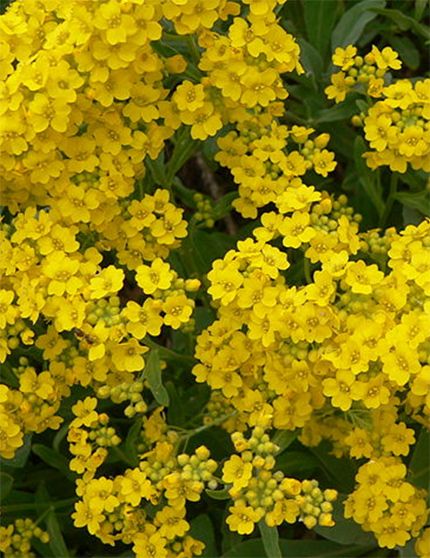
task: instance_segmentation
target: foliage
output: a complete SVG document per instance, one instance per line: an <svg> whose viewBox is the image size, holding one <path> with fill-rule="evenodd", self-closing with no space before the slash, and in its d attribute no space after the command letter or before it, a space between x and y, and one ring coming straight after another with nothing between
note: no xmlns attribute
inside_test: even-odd
<svg viewBox="0 0 430 558"><path fill-rule="evenodd" d="M430 287L430 79L426 77L429 7L425 1L341 0L110 0L106 2L14 0L0 2L0 170L2 174L0 236L0 459L1 505L0 549L6 557L29 556L244 557L427 556L429 543Z"/></svg>

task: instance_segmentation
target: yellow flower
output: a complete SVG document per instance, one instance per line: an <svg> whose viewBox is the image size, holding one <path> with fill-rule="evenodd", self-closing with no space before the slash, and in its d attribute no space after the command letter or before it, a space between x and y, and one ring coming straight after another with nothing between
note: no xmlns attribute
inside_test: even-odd
<svg viewBox="0 0 430 558"><path fill-rule="evenodd" d="M363 395L365 387L363 383L355 380L356 378L354 374L348 370L338 370L336 374L336 379L330 378L323 380L323 391L324 395L331 397L331 402L333 406L338 407L343 411L347 411L351 406L353 401L360 401Z"/></svg>
<svg viewBox="0 0 430 558"><path fill-rule="evenodd" d="M7 414L3 412L0 407L0 456L6 459L12 459L14 456L17 449L23 445L23 433L20 426Z"/></svg>
<svg viewBox="0 0 430 558"><path fill-rule="evenodd" d="M428 558L429 554L430 542L430 528L425 528L418 538L415 543L415 548L414 546L415 551L420 558Z"/></svg>
<svg viewBox="0 0 430 558"><path fill-rule="evenodd" d="M76 276L80 265L78 260L71 258L63 252L55 251L48 255L42 265L42 269L45 275L50 279L47 290L48 294L60 296L65 293L74 294L83 286L82 280Z"/></svg>
<svg viewBox="0 0 430 558"><path fill-rule="evenodd" d="M409 380L411 375L419 374L421 367L415 351L406 346L392 346L382 344L381 347L384 351L381 357L383 364L383 372L387 375L390 380L400 386L405 385Z"/></svg>
<svg viewBox="0 0 430 558"><path fill-rule="evenodd" d="M145 362L142 355L149 350L148 348L139 344L135 339L131 339L130 341L119 344L111 344L109 345L112 361L116 368L121 371L128 371L130 372L143 370Z"/></svg>
<svg viewBox="0 0 430 558"><path fill-rule="evenodd" d="M193 112L203 107L205 102L205 95L202 83L196 85L185 79L177 88L172 98L176 104L180 111Z"/></svg>
<svg viewBox="0 0 430 558"><path fill-rule="evenodd" d="M348 45L345 49L340 47L336 48L334 53L332 56L332 60L333 64L341 68L342 71L346 71L350 69L354 64L354 58L357 53L357 48L352 45Z"/></svg>
<svg viewBox="0 0 430 558"><path fill-rule="evenodd" d="M327 177L328 173L333 171L337 164L334 160L334 153L327 151L329 150L325 150L315 152L312 157L312 163L315 171L322 176Z"/></svg>
<svg viewBox="0 0 430 558"><path fill-rule="evenodd" d="M97 276L91 279L89 288L91 299L102 298L110 294L115 293L122 289L124 278L124 273L122 269L118 269L111 265L100 271Z"/></svg>
<svg viewBox="0 0 430 558"><path fill-rule="evenodd" d="M183 211L182 209L177 208L170 204L168 204L166 209L163 213L162 217L156 220L151 226L151 233L154 238L156 238L158 243L168 245L174 244L177 238L184 238L187 234L187 222L182 219Z"/></svg>
<svg viewBox="0 0 430 558"><path fill-rule="evenodd" d="M222 478L225 483L233 484L233 490L236 491L247 486L252 476L252 464L248 462L245 463L242 458L236 455L232 455L223 465L223 473Z"/></svg>
<svg viewBox="0 0 430 558"><path fill-rule="evenodd" d="M183 324L188 322L193 311L194 306L194 302L186 297L185 295L175 295L167 297L162 306L162 309L165 314L163 319L165 324L175 329L177 329Z"/></svg>
<svg viewBox="0 0 430 558"><path fill-rule="evenodd" d="M14 323L16 318L18 314L17 309L12 303L15 296L14 292L9 290L1 289L0 292L0 329L6 329L6 324L10 324Z"/></svg>
<svg viewBox="0 0 430 558"><path fill-rule="evenodd" d="M34 98L29 105L29 115L31 118L31 124L35 132L39 133L47 129L49 126L57 132L65 132L68 126L69 116L71 109L69 105L66 102L51 98L44 94L40 93L36 93Z"/></svg>
<svg viewBox="0 0 430 558"><path fill-rule="evenodd" d="M378 68L381 69L386 70L390 68L396 70L400 69L402 64L400 60L398 60L398 53L394 51L391 47L384 47L381 51L373 44L371 52L374 57L375 62Z"/></svg>
<svg viewBox="0 0 430 558"><path fill-rule="evenodd" d="M309 213L302 211L295 211L291 217L285 217L278 229L283 237L282 242L284 246L288 247L297 248L301 246L301 244L306 243L312 239L316 234L316 232L310 225L310 217Z"/></svg>
<svg viewBox="0 0 430 558"><path fill-rule="evenodd" d="M34 394L43 399L50 399L54 392L54 381L50 373L46 371L38 374L36 374L35 368L29 367L20 375L20 391L23 393L27 393Z"/></svg>
<svg viewBox="0 0 430 558"><path fill-rule="evenodd" d="M204 140L211 136L214 136L222 127L222 121L220 115L212 103L208 101L205 101L202 106L198 108L193 112L186 110L182 111L180 116L183 123L191 126L191 137L194 139Z"/></svg>
<svg viewBox="0 0 430 558"><path fill-rule="evenodd" d="M262 509L258 512L250 506L246 506L243 502L236 502L233 507L229 507L230 515L227 517L226 522L228 524L231 531L237 532L241 535L249 535L254 531L255 525L261 518L264 513Z"/></svg>
<svg viewBox="0 0 430 558"><path fill-rule="evenodd" d="M98 7L94 17L94 24L97 29L105 30L105 36L108 44L113 45L125 42L129 36L134 34L136 31L136 24L133 17L131 15L122 13L120 4L113 2L109 2Z"/></svg>
<svg viewBox="0 0 430 558"><path fill-rule="evenodd" d="M74 525L77 527L86 527L90 534L96 534L100 528L101 523L105 520L104 516L99 510L90 508L90 502L82 501L78 501L75 505L75 511L71 516L74 521Z"/></svg>
<svg viewBox="0 0 430 558"><path fill-rule="evenodd" d="M245 73L240 78L240 82L244 88L240 100L247 108L252 108L258 105L266 107L272 101L276 99L277 95L281 96L280 91L275 92L275 83L278 78L278 75L273 68L268 68L262 72L253 67L249 67ZM288 95L285 91L285 97Z"/></svg>
<svg viewBox="0 0 430 558"><path fill-rule="evenodd" d="M345 278L345 283L350 286L353 293L362 294L371 294L374 287L378 285L383 280L384 275L375 264L367 266L364 261L360 260L356 262L349 262L346 267L347 270Z"/></svg>
<svg viewBox="0 0 430 558"><path fill-rule="evenodd" d="M133 335L136 339L141 339L147 335L147 333L153 336L159 336L163 324L163 320L160 315L161 309L161 304L157 301L150 299L146 299L142 306L133 301L128 301L126 308L122 311L122 315L128 320L127 326L127 331Z"/></svg>
<svg viewBox="0 0 430 558"><path fill-rule="evenodd" d="M327 86L324 91L328 99L334 99L336 103L342 102L345 98L351 87L345 80L345 73L343 71L331 75L331 85Z"/></svg>
<svg viewBox="0 0 430 558"><path fill-rule="evenodd" d="M148 500L152 500L156 492L152 485L148 478L147 480L146 474L137 469L129 469L121 479L120 484L120 491L125 501L135 507L139 505L142 498Z"/></svg>
<svg viewBox="0 0 430 558"><path fill-rule="evenodd" d="M168 555L166 547L168 540L164 538L158 531L150 535L139 532L133 539L133 550L136 554L136 558L154 558L155 556L158 558L167 558Z"/></svg>
<svg viewBox="0 0 430 558"><path fill-rule="evenodd" d="M185 519L186 511L185 507L176 508L170 506L166 506L156 513L154 522L159 528L159 534L169 540L171 540L177 537L183 537L190 527L189 523Z"/></svg>
<svg viewBox="0 0 430 558"><path fill-rule="evenodd" d="M408 455L410 447L415 441L414 430L407 428L405 424L402 422L398 424L392 424L389 428L388 432L384 434L381 440L384 450L397 456L402 455Z"/></svg>
<svg viewBox="0 0 430 558"><path fill-rule="evenodd" d="M55 223L48 234L38 239L37 245L38 243L39 250L42 255L47 255L55 251L70 253L77 252L79 245L75 238L77 231L74 227L67 228Z"/></svg>
<svg viewBox="0 0 430 558"><path fill-rule="evenodd" d="M395 525L391 517L387 516L382 518L372 525L372 527L380 547L386 547L392 549L398 546L403 547L411 537L410 532Z"/></svg>
<svg viewBox="0 0 430 558"><path fill-rule="evenodd" d="M141 287L145 294L152 295L157 289L166 290L170 288L174 276L169 264L165 262L160 258L156 258L151 264L151 266L141 265L137 267L136 280L139 286Z"/></svg>
<svg viewBox="0 0 430 558"><path fill-rule="evenodd" d="M73 421L73 425L76 427L85 426L90 427L98 418L98 414L95 410L97 405L97 399L93 397L88 397L83 400L78 401L75 405L72 406L72 411L76 418Z"/></svg>

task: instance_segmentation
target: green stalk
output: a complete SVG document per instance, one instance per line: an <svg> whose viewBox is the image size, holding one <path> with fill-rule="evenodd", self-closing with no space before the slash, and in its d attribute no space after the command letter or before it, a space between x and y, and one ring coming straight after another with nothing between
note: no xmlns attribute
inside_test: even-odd
<svg viewBox="0 0 430 558"><path fill-rule="evenodd" d="M195 358L189 355L185 355L181 354L169 349L162 346L147 337L145 337L143 341L150 348L158 350L159 354L162 359L171 360L177 360L185 362L193 363L197 362L193 359Z"/></svg>
<svg viewBox="0 0 430 558"><path fill-rule="evenodd" d="M397 173L392 173L390 180L390 185L389 194L385 206L385 208L380 220L380 228L384 228L390 214L395 201L395 197L397 193L398 181L398 177Z"/></svg>

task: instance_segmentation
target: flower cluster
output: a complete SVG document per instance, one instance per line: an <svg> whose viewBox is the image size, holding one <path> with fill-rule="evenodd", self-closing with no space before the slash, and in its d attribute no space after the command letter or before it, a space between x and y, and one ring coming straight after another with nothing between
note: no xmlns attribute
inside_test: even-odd
<svg viewBox="0 0 430 558"><path fill-rule="evenodd" d="M138 467L126 470L124 474L109 478L102 476L96 478L84 476L77 484L77 493L80 499L75 505L73 517L75 526L87 528L90 533L101 539L104 543L114 545L116 540L128 544L133 543L133 549L138 558L156 555L164 557L171 556L180 556L184 558L200 555L204 545L189 535L190 525L186 519L186 501L198 501L205 485L213 479L213 473L217 467L217 463L209 458L209 451L203 446L198 447L193 455L183 454L175 455L174 447L167 442L158 442L144 460L143 456Z"/></svg>
<svg viewBox="0 0 430 558"><path fill-rule="evenodd" d="M333 508L331 503L338 497L335 490L320 491L317 481L300 481L286 477L282 471L275 471L276 462L275 457L280 448L272 442L262 427L256 426L252 431L250 436L247 440L241 432L234 432L231 437L238 455L234 454L224 463L222 479L229 487L229 493L233 500L233 505L229 509L230 514L226 521L232 531L236 531L240 534L249 534L253 532L255 524L263 519L269 527L280 525L284 522L293 523L300 519L309 529L316 525L329 526L334 525L331 513Z"/></svg>
<svg viewBox="0 0 430 558"><path fill-rule="evenodd" d="M410 80L400 80L382 89L382 100L376 102L368 111L364 119L364 128L365 136L372 150L366 154L367 165L373 169L383 165L388 165L392 171L405 173L409 165L414 169L422 169L426 172L430 172L430 96L429 92L430 80L419 80L412 84Z"/></svg>
<svg viewBox="0 0 430 558"><path fill-rule="evenodd" d="M427 268L430 231L430 221L408 226L400 234L390 229L382 238L377 232L359 233L359 216L354 215L344 196L335 199L297 180L273 202L277 210L262 213L260 226L253 230L254 239L241 241L220 260L216 260L208 276L210 283L208 291L217 310L217 320L197 338L196 355L200 362L193 369L197 382L205 382L215 391L208 405L208 422L228 411L236 413L222 424L230 432L260 425L285 430L301 429L299 437L304 445L315 446L323 439L329 439L337 456L348 455L353 458L380 459L406 457L415 441L414 429L408 425L414 420L428 424L430 413L428 393L429 383L429 286ZM245 523L231 519L237 528L250 531L265 513L252 511L248 500L242 498L238 505L243 518L249 512ZM235 456L237 483L251 478L252 463ZM288 281L290 263L303 266L303 280L293 285ZM423 522L411 534L416 537Z"/></svg>
<svg viewBox="0 0 430 558"><path fill-rule="evenodd" d="M285 0L111 0L104 2L16 0L0 18L0 172L2 179L0 233L0 360L6 376L0 387L0 457L11 460L31 435L66 424L64 430L71 456L69 467L77 479L73 521L105 544L130 544L137 558L191 558L202 553L205 545L191 536L192 506L224 482L229 499L227 522L230 531L250 535L259 521L271 528L300 521L308 528L333 525L334 490L320 488L316 480L299 480L286 476L276 464L279 448L269 430L295 431L304 446L329 440L336 455L369 460L360 467L357 489L347 498L345 514L375 534L381 546L395 547L417 536L417 553L427 542L425 493L407 481L403 462L415 440L414 423L430 424L430 221L396 230L359 232L360 220L344 195L337 197L305 183L310 171L324 178L337 167L327 133L286 123L287 72L302 73L298 41L280 25L277 14ZM393 170L429 169L428 80L389 82L388 70L401 67L395 51L375 47L363 58L352 45L335 51L333 61L340 69L325 93L339 103L351 89L362 89L377 101L360 119L372 151L365 156L371 169L386 164ZM217 162L230 171L239 193L232 205L245 218L259 219L252 233L214 263L205 279L183 265L189 247L181 241L199 226L213 227L218 215L216 205L200 192L187 194L196 210L192 218L176 203L181 182L173 177L199 142L210 139ZM211 392L202 404L201 413L184 422L189 429L169 424L163 410L176 383L163 387L162 374L175 380L181 373L166 366L172 355L193 364L193 378ZM6 557L31 556L31 537L47 543L48 537L30 518L0 528L0 548ZM217 424L230 433L236 451L218 463L204 444L187 451L189 438ZM171 340L188 343L199 296L216 317L209 327L200 327L194 357L178 354L168 345Z"/></svg>
<svg viewBox="0 0 430 558"><path fill-rule="evenodd" d="M357 49L354 45L349 45L345 48L337 47L332 57L332 61L334 65L342 69L338 72L331 75L331 85L324 90L329 99L334 99L336 103L343 101L348 93L355 89L359 90L363 88L368 95L376 98L381 97L387 75L390 69L396 70L400 69L402 64L398 57L398 53L394 51L391 47L386 47L381 50L373 44L371 51L364 56L364 57L357 55Z"/></svg>
<svg viewBox="0 0 430 558"><path fill-rule="evenodd" d="M116 433L114 428L108 426L109 418L106 413L99 413L96 411L97 399L93 397L87 397L85 400L77 402L72 408L75 417L70 424L67 435L70 453L74 456L70 462L69 466L71 470L84 475L84 479L88 480L93 478L97 470L106 458L108 454L107 448L116 446L122 441Z"/></svg>
<svg viewBox="0 0 430 558"><path fill-rule="evenodd" d="M357 88L359 92L363 87L367 95L378 100L359 116L353 117L353 122L364 127L364 134L372 150L365 154L367 165L373 169L386 165L393 171L405 173L409 165L414 169L430 170L430 93L430 80L422 79L413 82L408 79L401 79L391 83L387 73L390 69L397 70L401 68L401 62L398 58L398 54L389 47L379 50L375 45L365 57L357 56L357 48L349 44L345 49L339 47L332 56L333 65L341 67L342 71L331 75L332 84L325 89L328 99L334 99L336 103L343 101L348 93Z"/></svg>
<svg viewBox="0 0 430 558"><path fill-rule="evenodd" d="M411 537L416 537L426 523L428 516L428 511L426 507L425 491L420 490L405 479L407 471L406 466L398 459L394 457L386 457L371 461L361 466L356 477L357 486L353 493L347 498L345 505L345 517L351 517L366 530L374 533L378 541L379 546L391 548L397 546L404 546Z"/></svg>
<svg viewBox="0 0 430 558"><path fill-rule="evenodd" d="M49 534L36 525L29 517L25 519L18 519L7 526L0 526L0 548L5 558L35 558L36 554L31 549L32 539L37 539L43 543L49 542Z"/></svg>

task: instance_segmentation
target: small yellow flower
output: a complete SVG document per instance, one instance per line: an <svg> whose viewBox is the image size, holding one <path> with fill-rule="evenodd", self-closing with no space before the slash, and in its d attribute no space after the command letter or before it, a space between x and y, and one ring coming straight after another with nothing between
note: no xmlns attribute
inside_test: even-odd
<svg viewBox="0 0 430 558"><path fill-rule="evenodd" d="M128 371L130 372L143 370L145 362L142 355L149 350L148 348L139 344L137 340L131 339L130 341L118 344L111 344L109 345L112 361L116 368L121 371Z"/></svg>
<svg viewBox="0 0 430 558"><path fill-rule="evenodd" d="M367 266L364 261L360 260L360 261L348 263L346 268L347 270L345 278L345 283L350 286L353 293L362 294L371 294L374 287L378 285L383 280L384 276L383 272L381 272L375 264Z"/></svg>
<svg viewBox="0 0 430 558"><path fill-rule="evenodd" d="M136 280L138 284L146 294L150 295L154 293L157 289L166 290L170 288L174 276L169 264L165 262L160 258L156 258L151 264L151 266L141 265L137 267Z"/></svg>
<svg viewBox="0 0 430 558"><path fill-rule="evenodd" d="M345 49L340 47L336 48L334 53L332 56L332 60L333 64L341 68L342 71L346 71L350 69L354 64L354 58L357 53L357 48L352 45L348 45Z"/></svg>
<svg viewBox="0 0 430 558"><path fill-rule="evenodd" d="M257 512L255 509L240 502L236 502L233 506L229 508L230 515L227 517L226 522L228 524L231 531L237 532L241 535L249 535L254 531L255 525L261 518L265 511Z"/></svg>

